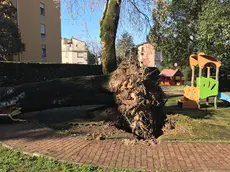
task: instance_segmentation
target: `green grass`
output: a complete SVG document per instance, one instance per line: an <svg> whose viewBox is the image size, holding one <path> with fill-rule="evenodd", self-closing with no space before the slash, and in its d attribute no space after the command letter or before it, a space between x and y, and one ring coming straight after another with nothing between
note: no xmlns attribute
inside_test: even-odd
<svg viewBox="0 0 230 172"><path fill-rule="evenodd" d="M210 141L221 142L230 142L230 107L225 107L220 103L218 109L214 109L214 106L200 108L202 110L196 109L182 109L177 107L177 100L181 97L174 97L169 99L166 105L166 109L167 115L170 120L176 121L176 126L174 130L169 130L160 137L159 140L169 140L190 141L197 141L206 142Z"/></svg>

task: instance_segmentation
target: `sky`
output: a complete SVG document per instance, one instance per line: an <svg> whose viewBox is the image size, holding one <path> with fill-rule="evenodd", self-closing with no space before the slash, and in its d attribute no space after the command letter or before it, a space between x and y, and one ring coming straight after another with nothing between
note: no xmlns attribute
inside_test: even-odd
<svg viewBox="0 0 230 172"><path fill-rule="evenodd" d="M75 17L71 17L69 10L67 10L66 5L65 5L62 0L61 8L61 12L62 32L62 38L69 38L74 37L87 42L95 42L100 43L100 36L99 38L100 32L100 27L99 23L102 15L103 9L103 5L99 6L99 8L96 8L94 12L91 14L90 8L86 9L85 13L80 15L72 15ZM119 39L121 34L125 31L129 32L133 37L134 41L135 44L139 44L145 41L146 39L146 32L140 34L136 34L130 26L122 25L122 28L120 25L119 27L117 35Z"/></svg>

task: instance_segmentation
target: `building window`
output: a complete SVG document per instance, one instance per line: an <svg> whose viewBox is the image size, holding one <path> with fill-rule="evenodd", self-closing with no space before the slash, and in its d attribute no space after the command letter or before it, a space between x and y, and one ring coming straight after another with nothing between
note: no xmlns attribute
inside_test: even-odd
<svg viewBox="0 0 230 172"><path fill-rule="evenodd" d="M42 45L41 47L42 53L42 60L45 61L46 61L46 45Z"/></svg>
<svg viewBox="0 0 230 172"><path fill-rule="evenodd" d="M180 78L182 77L178 76L175 76L175 80L180 81Z"/></svg>
<svg viewBox="0 0 230 172"><path fill-rule="evenodd" d="M45 5L42 3L40 3L40 14L41 16L45 16Z"/></svg>
<svg viewBox="0 0 230 172"><path fill-rule="evenodd" d="M41 29L41 40L44 41L45 41L46 37L46 34L45 25L43 24L40 25Z"/></svg>
<svg viewBox="0 0 230 172"><path fill-rule="evenodd" d="M78 58L84 58L85 57L84 53L78 53Z"/></svg>

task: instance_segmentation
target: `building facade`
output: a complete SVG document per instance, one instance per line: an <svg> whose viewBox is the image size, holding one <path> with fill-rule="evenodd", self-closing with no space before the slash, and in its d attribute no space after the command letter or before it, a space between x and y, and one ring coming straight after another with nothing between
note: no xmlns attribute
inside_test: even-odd
<svg viewBox="0 0 230 172"><path fill-rule="evenodd" d="M153 46L149 43L143 43L139 45L137 45L138 53L138 58L139 60L141 65L143 65L147 67L157 67L161 66L161 64L163 60L162 52L156 51L155 50Z"/></svg>
<svg viewBox="0 0 230 172"><path fill-rule="evenodd" d="M61 30L60 7L60 0L12 0L13 4L17 7L17 19L18 25L20 30L23 43L25 43L25 52L19 54L14 57L14 61L27 62L42 62L61 63Z"/></svg>
<svg viewBox="0 0 230 172"><path fill-rule="evenodd" d="M77 39L75 38L68 39L64 38L63 40L62 38L62 63L67 63L84 64L88 64L88 48L85 42Z"/></svg>

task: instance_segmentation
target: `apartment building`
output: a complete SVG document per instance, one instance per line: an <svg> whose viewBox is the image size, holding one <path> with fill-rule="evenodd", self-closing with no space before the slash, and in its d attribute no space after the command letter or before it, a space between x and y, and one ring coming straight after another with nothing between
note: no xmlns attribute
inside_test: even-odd
<svg viewBox="0 0 230 172"><path fill-rule="evenodd" d="M17 7L17 20L19 28L21 33L22 39L25 44L25 48L26 48L25 52L19 54L14 57L14 60L22 62L42 62L61 63L61 31L60 8L60 0L12 0L13 4Z"/></svg>
<svg viewBox="0 0 230 172"><path fill-rule="evenodd" d="M88 64L88 48L85 42L75 38L68 39L64 38L63 40L62 38L62 63L67 63L84 64Z"/></svg>
<svg viewBox="0 0 230 172"><path fill-rule="evenodd" d="M162 52L160 50L160 52L155 50L154 48L150 43L147 42L137 45L138 53L138 58L140 62L140 64L145 66L148 67L157 67L161 66L161 64L163 60Z"/></svg>

